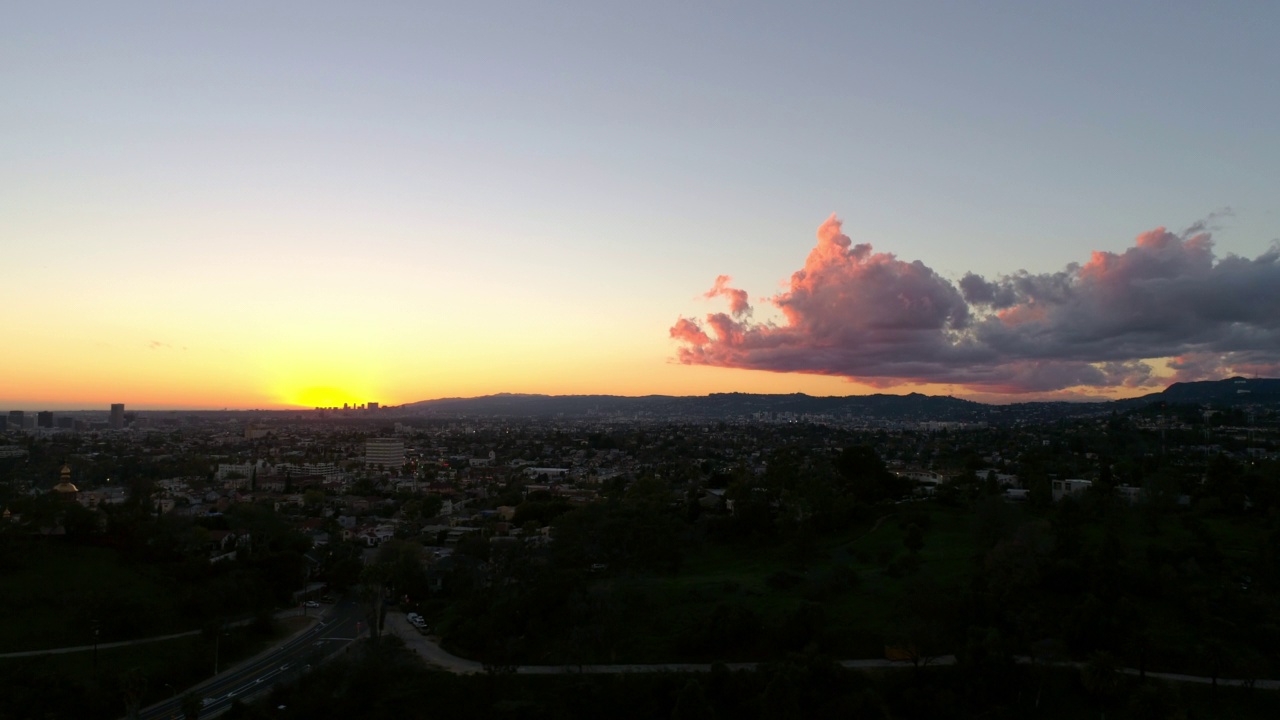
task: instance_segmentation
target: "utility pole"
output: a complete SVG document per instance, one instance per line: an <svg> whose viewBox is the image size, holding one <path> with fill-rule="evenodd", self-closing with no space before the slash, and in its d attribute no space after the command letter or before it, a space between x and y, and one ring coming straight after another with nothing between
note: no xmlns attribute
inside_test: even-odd
<svg viewBox="0 0 1280 720"><path fill-rule="evenodd" d="M220 658L220 641L221 637L227 634L224 628L219 628L215 637L215 676L219 674L220 664L219 660Z"/></svg>
<svg viewBox="0 0 1280 720"><path fill-rule="evenodd" d="M305 564L304 571L304 586L301 595L301 600L304 611L304 617L309 617L309 615L307 603L309 599L308 595L310 572L311 572L310 563L304 559Z"/></svg>

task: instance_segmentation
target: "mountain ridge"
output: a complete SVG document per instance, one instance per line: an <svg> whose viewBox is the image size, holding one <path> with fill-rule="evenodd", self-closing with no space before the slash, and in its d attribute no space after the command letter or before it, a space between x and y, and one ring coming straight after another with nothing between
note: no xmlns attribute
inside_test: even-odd
<svg viewBox="0 0 1280 720"><path fill-rule="evenodd" d="M804 393L772 394L732 392L693 396L665 395L624 396L601 394L563 395L501 393L467 398L458 397L427 400L404 404L399 409L434 414L522 417L635 415L722 418L758 414L835 415L904 420L968 421L1089 414L1142 407L1153 402L1186 403L1212 403L1234 405L1280 403L1280 379L1232 377L1220 380L1173 383L1161 391L1122 400L1077 401L1035 401L997 405L947 396L927 395L915 392L902 395L879 393L869 395L813 396Z"/></svg>

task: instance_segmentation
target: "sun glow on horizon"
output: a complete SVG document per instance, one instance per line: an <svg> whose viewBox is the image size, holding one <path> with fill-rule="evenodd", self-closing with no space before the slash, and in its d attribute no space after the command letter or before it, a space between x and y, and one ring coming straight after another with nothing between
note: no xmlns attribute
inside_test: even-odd
<svg viewBox="0 0 1280 720"><path fill-rule="evenodd" d="M327 386L316 386L301 389L291 393L285 393L281 399L282 403L295 406L308 408L323 407L340 407L346 404L357 405L367 403L370 398L361 398L356 394L337 387Z"/></svg>

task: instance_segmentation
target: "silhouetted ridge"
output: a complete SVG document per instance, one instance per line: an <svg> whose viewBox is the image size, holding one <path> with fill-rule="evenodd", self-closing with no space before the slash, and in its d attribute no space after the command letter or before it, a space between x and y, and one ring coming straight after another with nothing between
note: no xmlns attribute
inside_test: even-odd
<svg viewBox="0 0 1280 720"><path fill-rule="evenodd" d="M1237 377L1216 381L1174 383L1162 392L1120 401L1077 402L1035 402L992 405L946 396L932 396L914 392L903 395L884 394L818 397L799 393L784 394L714 393L704 396L674 396L554 395L503 393L471 398L444 398L407 404L402 409L432 414L502 417L580 417L584 416L673 417L716 419L750 417L762 414L775 420L818 416L875 418L892 421L930 421L1009 423L1103 413L1142 407L1153 402L1231 406L1280 403L1280 379L1249 379Z"/></svg>

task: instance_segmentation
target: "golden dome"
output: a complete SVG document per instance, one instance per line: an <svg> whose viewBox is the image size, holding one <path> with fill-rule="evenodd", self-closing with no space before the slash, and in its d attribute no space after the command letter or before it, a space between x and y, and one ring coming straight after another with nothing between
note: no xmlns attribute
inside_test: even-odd
<svg viewBox="0 0 1280 720"><path fill-rule="evenodd" d="M73 494L78 493L78 489L70 480L71 474L71 470L68 464L64 464L60 471L60 482L53 487L53 491L63 495Z"/></svg>

